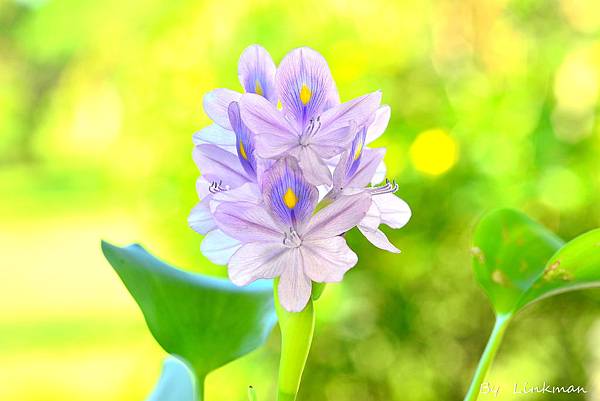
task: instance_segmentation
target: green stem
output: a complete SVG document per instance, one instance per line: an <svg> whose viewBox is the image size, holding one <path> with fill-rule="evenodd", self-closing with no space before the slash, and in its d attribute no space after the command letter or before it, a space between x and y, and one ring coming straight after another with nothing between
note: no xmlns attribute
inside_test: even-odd
<svg viewBox="0 0 600 401"><path fill-rule="evenodd" d="M196 385L197 385L196 392L197 398L196 396L196 401L203 401L204 399L204 394L205 378L205 374L201 376L197 377Z"/></svg>
<svg viewBox="0 0 600 401"><path fill-rule="evenodd" d="M314 331L315 317L313 302L311 298L304 310L296 313L287 311L280 305L277 291L278 283L277 279L274 284L275 302L275 307L279 321L279 325L281 333L281 351L279 371L278 396L277 401L295 401L300 384L303 372L309 353Z"/></svg>
<svg viewBox="0 0 600 401"><path fill-rule="evenodd" d="M468 391L463 401L476 401L480 392L483 381L499 348L508 325L512 317L511 313L506 315L497 315L494 327L484 351L482 355Z"/></svg>

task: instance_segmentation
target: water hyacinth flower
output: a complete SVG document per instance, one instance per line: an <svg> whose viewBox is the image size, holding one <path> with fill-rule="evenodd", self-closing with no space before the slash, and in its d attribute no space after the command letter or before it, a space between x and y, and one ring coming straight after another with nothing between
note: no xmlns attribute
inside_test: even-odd
<svg viewBox="0 0 600 401"><path fill-rule="evenodd" d="M330 199L335 199L346 194L355 194L359 192L366 192L372 196L372 204L366 216L357 226L360 231L372 244L381 249L395 253L401 252L389 240L385 234L379 228L380 224L385 224L392 228L401 228L409 221L411 214L408 204L393 194L398 188L397 183L387 181L383 186L366 188L371 183L382 163L385 152L384 148L371 149L366 147L368 143L377 137L377 131L373 131L369 139L368 132L370 127L363 127L357 132L354 140L349 150L343 153L333 173L333 185L326 197ZM379 120L384 130L387 125L385 118ZM373 125L373 129L380 129ZM389 111L386 118L389 119Z"/></svg>
<svg viewBox="0 0 600 401"><path fill-rule="evenodd" d="M215 219L222 232L244 243L229 261L229 277L236 285L246 285L258 279L280 277L278 288L279 298L283 307L292 312L302 311L310 297L313 282L336 282L341 280L345 272L355 265L358 259L341 235L355 226L364 218L371 204L370 197L364 193L339 198L313 215L318 202L318 189L305 179L296 159L288 157L278 160L265 174L262 189L264 202L260 205L242 202L223 202L216 208Z"/></svg>
<svg viewBox="0 0 600 401"><path fill-rule="evenodd" d="M346 244L343 234L355 226L377 247L392 252L400 252L379 228L381 224L400 229L410 218L409 205L394 195L399 185L388 181L378 186L385 174L384 148L371 149L367 145L385 132L390 116L390 106L381 106L381 91L376 91L342 104L325 58L310 48L296 49L286 55L276 70L265 49L251 45L240 57L239 75L245 94L223 89L210 92L205 98L205 110L215 123L194 135L194 159L202 175L197 184L200 201L189 216L190 227L205 236L200 250L213 262L228 265L230 279L236 284L245 285L255 280L277 278L280 304L289 311L302 311L310 297L312 282L333 282L341 280L345 272L357 264L357 257Z"/></svg>
<svg viewBox="0 0 600 401"><path fill-rule="evenodd" d="M256 146L259 157L270 159L275 159L289 155L296 157L308 180L317 185L331 185L331 173L325 161L342 153L354 138L350 128L351 122L361 127L373 117L381 101L381 92L377 91L360 97L345 103L339 104L337 91L327 63L320 54L310 48L301 48L292 51L283 59L276 72L276 84L282 107L281 112L271 103L258 95L248 94L242 96L240 102L243 120L256 135Z"/></svg>

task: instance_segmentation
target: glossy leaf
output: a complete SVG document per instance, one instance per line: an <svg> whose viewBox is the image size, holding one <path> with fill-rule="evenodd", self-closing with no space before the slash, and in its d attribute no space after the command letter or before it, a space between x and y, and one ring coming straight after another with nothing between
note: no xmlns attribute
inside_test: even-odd
<svg viewBox="0 0 600 401"><path fill-rule="evenodd" d="M217 368L248 353L264 343L276 321L273 303L272 283L268 281L257 282L245 287L238 287L226 280L183 271L172 267L152 256L138 244L122 248L103 242L102 247L104 254L142 310L148 326L155 339L168 353L182 357L192 366L198 379L198 388L202 388L205 375Z"/></svg>
<svg viewBox="0 0 600 401"><path fill-rule="evenodd" d="M578 289L600 286L600 229L595 229L579 236L569 242L553 255L547 263L544 270L521 301L519 306L524 306L528 304L555 294Z"/></svg>
<svg viewBox="0 0 600 401"><path fill-rule="evenodd" d="M196 401L195 379L192 372L185 363L177 358L170 356L165 360L160 378L152 392L146 401Z"/></svg>
<svg viewBox="0 0 600 401"><path fill-rule="evenodd" d="M509 315L531 303L554 294L581 288L600 286L600 229L593 230L574 239L565 245L562 240L538 223L532 220L522 213L507 209L501 209L490 213L481 220L476 231L473 251L474 255L474 267L477 279L484 289L499 315Z"/></svg>
<svg viewBox="0 0 600 401"><path fill-rule="evenodd" d="M513 312L521 305L521 301L524 296L531 288L544 270L547 262L554 253L563 245L563 241L554 234L538 223L532 220L524 214L510 209L500 209L490 213L481 220L475 232L473 252L474 258L474 268L477 279L490 299L497 314L507 314Z"/></svg>

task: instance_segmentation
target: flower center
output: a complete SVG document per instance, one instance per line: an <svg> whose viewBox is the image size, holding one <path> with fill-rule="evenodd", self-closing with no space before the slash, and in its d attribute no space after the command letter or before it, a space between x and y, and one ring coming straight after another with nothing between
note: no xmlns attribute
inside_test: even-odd
<svg viewBox="0 0 600 401"><path fill-rule="evenodd" d="M321 126L320 116L315 116L317 117L311 118L306 128L300 137L299 140L300 145L305 146L309 145L310 138L314 136L319 130Z"/></svg>
<svg viewBox="0 0 600 401"><path fill-rule="evenodd" d="M283 243L285 247L292 248L298 248L302 244L302 240L294 229L290 227L289 232L285 232L284 235Z"/></svg>

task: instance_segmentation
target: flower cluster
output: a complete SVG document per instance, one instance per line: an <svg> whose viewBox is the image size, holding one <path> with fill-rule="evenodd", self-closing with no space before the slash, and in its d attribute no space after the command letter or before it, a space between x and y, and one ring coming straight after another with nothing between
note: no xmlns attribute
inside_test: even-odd
<svg viewBox="0 0 600 401"><path fill-rule="evenodd" d="M381 135L387 126L390 116L390 106L381 105L381 91L375 91L342 104L326 60L317 52L306 47L293 50L285 56L277 68L265 48L253 44L243 52L239 61L239 79L245 93L224 89L215 89L204 96L204 109L214 123L195 134L193 157L202 175L196 183L200 200L189 216L189 225L204 237L201 248L206 257L217 264L227 264L230 279L237 285L245 285L259 279L279 278L278 291L280 302L287 311L301 311L309 300L313 282L338 282L357 262L357 257L347 244L342 234L356 226L373 245L391 252L400 252L379 228L381 223L399 229L411 218L409 206L394 194L398 188L395 182L385 181L384 149L367 146Z"/></svg>

